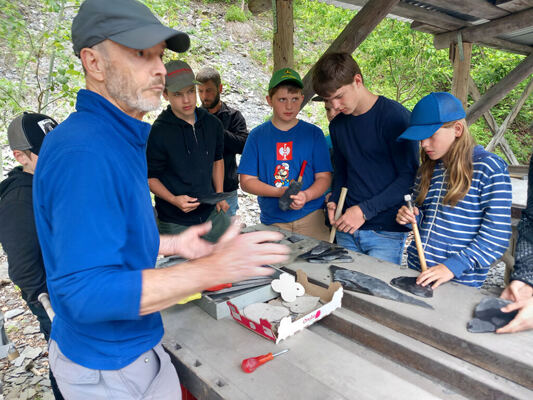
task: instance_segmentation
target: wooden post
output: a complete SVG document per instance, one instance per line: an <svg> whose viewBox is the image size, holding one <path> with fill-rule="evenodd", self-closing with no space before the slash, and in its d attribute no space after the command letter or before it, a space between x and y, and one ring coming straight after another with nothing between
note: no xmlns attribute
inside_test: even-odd
<svg viewBox="0 0 533 400"><path fill-rule="evenodd" d="M398 4L400 0L369 0L357 13L344 29L324 53L323 55L334 52L342 52L353 53L356 49L386 16L394 6ZM314 93L312 86L312 78L313 66L306 74L303 79L304 87L304 101L301 108L310 100Z"/></svg>
<svg viewBox="0 0 533 400"><path fill-rule="evenodd" d="M485 112L489 110L502 99L521 82L533 73L533 54L530 54L515 68L506 76L484 93L482 97L467 110L467 122L469 126L478 120Z"/></svg>
<svg viewBox="0 0 533 400"><path fill-rule="evenodd" d="M468 82L470 74L470 69L472 49L472 43L461 42L453 45L452 53L453 55L453 76L451 93L457 97L462 103L465 109L467 108L468 92Z"/></svg>
<svg viewBox="0 0 533 400"><path fill-rule="evenodd" d="M294 64L294 58L293 51L294 43L293 34L294 30L293 13L293 5L292 0L275 0L274 21L273 49L274 71L276 71L285 67L293 68Z"/></svg>

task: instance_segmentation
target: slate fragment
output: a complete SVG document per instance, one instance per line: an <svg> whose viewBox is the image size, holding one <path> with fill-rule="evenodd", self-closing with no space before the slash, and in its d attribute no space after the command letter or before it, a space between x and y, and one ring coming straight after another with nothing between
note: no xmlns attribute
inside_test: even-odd
<svg viewBox="0 0 533 400"><path fill-rule="evenodd" d="M512 303L511 301L494 297L485 297L476 307L474 311L474 318L467 323L467 331L474 333L479 333L494 332L498 329L508 324L516 315L519 311L515 311L507 313L502 312L500 309L505 306Z"/></svg>
<svg viewBox="0 0 533 400"><path fill-rule="evenodd" d="M305 239L306 239L306 236L301 235L292 233L294 234L290 235L292 236L287 237L287 240L291 242L292 243L296 243Z"/></svg>
<svg viewBox="0 0 533 400"><path fill-rule="evenodd" d="M195 196L191 197L196 197L198 202L205 204L215 205L219 202L223 200L226 200L232 196L232 192L224 192L220 193L208 193Z"/></svg>
<svg viewBox="0 0 533 400"><path fill-rule="evenodd" d="M429 298L433 297L433 289L428 285L424 287L416 283L416 277L402 276L403 277L398 277L391 280L390 284L393 286L403 290L420 297Z"/></svg>
<svg viewBox="0 0 533 400"><path fill-rule="evenodd" d="M331 264L329 268L333 276L333 281L337 281L341 283L345 289L359 292L400 302L402 302L426 308L433 309L432 306L421 300L405 295L387 284L387 283L381 280L357 271L350 270L340 267Z"/></svg>
<svg viewBox="0 0 533 400"><path fill-rule="evenodd" d="M286 211L290 209L290 206L294 200L290 198L291 195L295 195L301 191L302 186L302 182L294 181L295 180L291 181L289 187L283 194L279 199L278 202L279 207L282 211Z"/></svg>

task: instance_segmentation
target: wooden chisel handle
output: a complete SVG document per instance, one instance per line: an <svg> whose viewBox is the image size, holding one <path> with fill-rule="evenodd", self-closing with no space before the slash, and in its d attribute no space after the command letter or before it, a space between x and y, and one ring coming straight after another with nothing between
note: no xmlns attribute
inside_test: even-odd
<svg viewBox="0 0 533 400"><path fill-rule="evenodd" d="M415 242L419 258L420 266L422 271L427 271L427 266L424 251L423 249L420 235L416 221L412 224L412 228L415 239ZM411 199L411 195L405 195L404 198L411 212L413 212L413 208Z"/></svg>
<svg viewBox="0 0 533 400"><path fill-rule="evenodd" d="M347 189L346 187L342 187L337 206L335 213L335 220L339 219L341 217L344 204L347 193ZM329 243L333 243L333 241L335 237L336 232L336 228L334 225L331 230L329 239Z"/></svg>

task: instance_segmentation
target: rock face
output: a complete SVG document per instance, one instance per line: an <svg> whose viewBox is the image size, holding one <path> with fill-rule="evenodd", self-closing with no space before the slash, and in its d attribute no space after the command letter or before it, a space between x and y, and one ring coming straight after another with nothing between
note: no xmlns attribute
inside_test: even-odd
<svg viewBox="0 0 533 400"><path fill-rule="evenodd" d="M486 297L477 305L474 311L474 318L468 322L467 327L468 332L477 333L495 332L497 329L506 325L516 316L517 311L506 313L502 312L501 308L511 303L511 301L493 297Z"/></svg>
<svg viewBox="0 0 533 400"><path fill-rule="evenodd" d="M333 265L330 265L330 269L333 277L333 281L337 281L341 283L345 289L359 292L396 301L402 302L423 307L426 308L433 309L433 307L423 301L403 294L390 286L385 282L381 280L357 271L350 270Z"/></svg>
<svg viewBox="0 0 533 400"><path fill-rule="evenodd" d="M416 277L401 276L403 277L398 277L391 280L390 284L393 286L411 293L415 295L420 297L429 298L433 297L433 289L429 285L424 287L420 285L416 284Z"/></svg>

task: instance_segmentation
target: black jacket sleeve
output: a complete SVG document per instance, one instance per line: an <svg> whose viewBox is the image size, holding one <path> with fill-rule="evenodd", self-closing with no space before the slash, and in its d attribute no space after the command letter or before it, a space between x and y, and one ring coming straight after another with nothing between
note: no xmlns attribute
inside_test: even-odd
<svg viewBox="0 0 533 400"><path fill-rule="evenodd" d="M232 114L230 123L228 127L224 132L224 145L227 152L238 154L242 154L242 152L248 136L248 132L245 120L243 116L239 111L236 111Z"/></svg>

